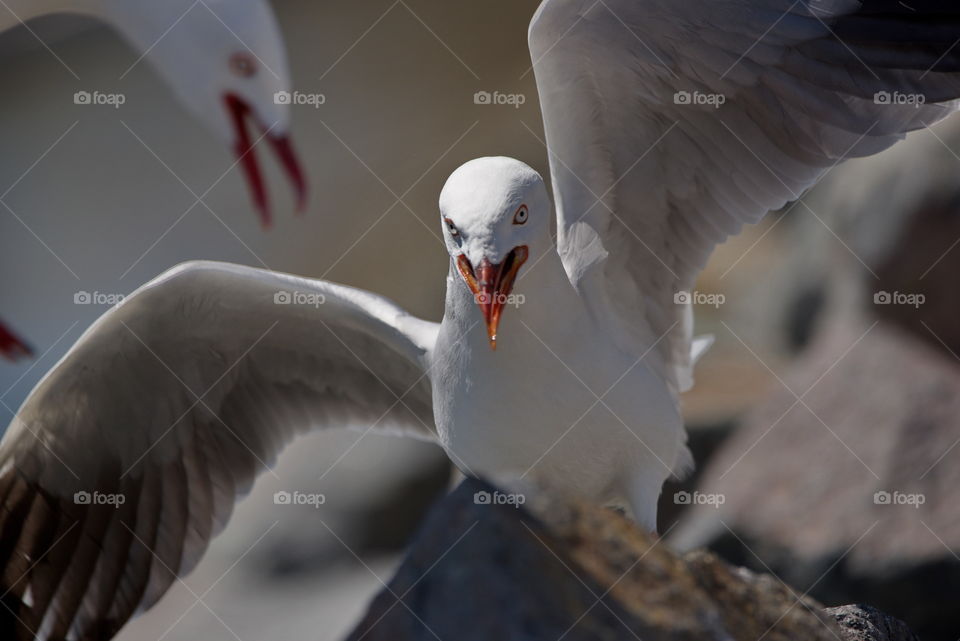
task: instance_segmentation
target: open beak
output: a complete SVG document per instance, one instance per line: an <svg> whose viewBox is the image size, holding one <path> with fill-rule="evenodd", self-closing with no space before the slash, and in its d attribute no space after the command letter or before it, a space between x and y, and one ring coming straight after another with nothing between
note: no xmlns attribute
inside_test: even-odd
<svg viewBox="0 0 960 641"><path fill-rule="evenodd" d="M494 264L484 257L478 268L474 268L465 254L460 254L456 260L457 267L464 280L474 295L475 301L480 308L486 325L490 347L496 350L497 331L503 308L507 303L519 270L528 257L528 247L524 245L512 249L500 264Z"/></svg>
<svg viewBox="0 0 960 641"><path fill-rule="evenodd" d="M232 92L223 96L235 130L235 153L247 180L254 204L258 211L264 227L270 227L272 219L265 185L254 147L258 140L253 139L247 125L250 120L272 147L295 189L298 213L303 211L306 203L306 180L290 140L286 135L276 135L270 132L258 118L248 103Z"/></svg>

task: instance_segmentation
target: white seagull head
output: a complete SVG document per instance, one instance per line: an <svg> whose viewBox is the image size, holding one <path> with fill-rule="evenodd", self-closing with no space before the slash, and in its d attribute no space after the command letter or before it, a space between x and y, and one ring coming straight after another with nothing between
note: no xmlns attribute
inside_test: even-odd
<svg viewBox="0 0 960 641"><path fill-rule="evenodd" d="M273 150L295 189L298 208L303 208L306 192L305 177L289 138L291 81L281 32L269 4L263 0L209 0L191 7L180 2L138 3L109 3L107 17L138 47L175 92L182 103L203 123L232 148L248 182L254 203L265 225L270 224L270 212L266 189L254 146L262 137ZM175 24L161 35L157 33L159 26Z"/></svg>
<svg viewBox="0 0 960 641"><path fill-rule="evenodd" d="M491 348L495 350L497 330L503 308L507 303L521 269L530 256L550 250L549 222L552 215L552 208L543 179L536 171L521 161L504 157L486 157L470 161L455 170L443 187L439 203L445 241L453 264L483 315Z"/></svg>

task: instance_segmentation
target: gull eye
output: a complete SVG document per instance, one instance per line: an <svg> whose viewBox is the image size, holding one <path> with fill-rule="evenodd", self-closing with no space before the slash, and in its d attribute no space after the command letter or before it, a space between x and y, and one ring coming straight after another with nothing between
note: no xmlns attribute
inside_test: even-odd
<svg viewBox="0 0 960 641"><path fill-rule="evenodd" d="M448 218L444 218L444 221L451 236L455 238L459 237L460 233L454 224L452 220Z"/></svg>
<svg viewBox="0 0 960 641"><path fill-rule="evenodd" d="M229 65L230 69L235 75L246 78L255 75L257 68L256 62L254 58L249 52L241 51L231 55L229 59Z"/></svg>
<svg viewBox="0 0 960 641"><path fill-rule="evenodd" d="M526 223L528 218L528 207L524 204L519 207L515 214L513 219L513 223L517 225L522 225Z"/></svg>

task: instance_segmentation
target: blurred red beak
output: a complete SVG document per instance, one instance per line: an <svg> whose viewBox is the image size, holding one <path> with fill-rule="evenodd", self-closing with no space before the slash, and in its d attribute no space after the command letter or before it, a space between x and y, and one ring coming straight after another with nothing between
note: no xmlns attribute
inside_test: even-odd
<svg viewBox="0 0 960 641"><path fill-rule="evenodd" d="M31 348L18 337L9 330L0 322L0 355L14 362L22 358L28 358L33 356L33 352Z"/></svg>
<svg viewBox="0 0 960 641"><path fill-rule="evenodd" d="M264 227L270 227L272 220L266 189L254 147L255 142L250 134L247 125L248 120L252 121L272 147L295 189L298 213L303 211L306 201L306 181L291 142L286 135L278 136L271 133L256 116L248 103L234 94L230 93L224 95L224 100L234 126L236 138L235 145L235 153L246 177L254 204L258 211Z"/></svg>
<svg viewBox="0 0 960 641"><path fill-rule="evenodd" d="M493 264L485 257L476 271L465 254L460 254L456 260L459 272L474 295L475 301L481 310L487 329L489 343L492 350L496 350L497 331L503 308L507 302L519 270L528 257L528 248L524 245L515 248L509 252L501 264Z"/></svg>

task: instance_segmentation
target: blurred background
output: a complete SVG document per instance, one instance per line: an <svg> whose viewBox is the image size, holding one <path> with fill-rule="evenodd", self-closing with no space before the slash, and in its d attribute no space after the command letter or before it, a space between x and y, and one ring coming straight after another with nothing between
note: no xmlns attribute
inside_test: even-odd
<svg viewBox="0 0 960 641"><path fill-rule="evenodd" d="M440 237L436 197L452 169L481 155L513 155L547 174L543 136L525 33L538 0L490 0L486 2L279 0L273 3L286 41L295 91L324 94L324 104L293 106L293 137L309 177L310 201L305 216L295 217L286 179L263 153L276 223L262 230L230 151L186 111L148 63L112 30L85 18L47 17L0 35L0 82L6 88L0 114L4 153L0 155L0 316L33 345L38 358L17 364L0 362L0 412L10 417L35 383L108 306L75 303L76 293L125 294L180 261L202 258L229 261L342 282L387 295L420 317L440 320L447 259ZM690 481L664 488L660 529L677 548L708 545L736 562L770 572L827 604L867 601L905 619L926 639L955 639L960 621L947 601L960 592L959 429L957 297L960 126L951 123L917 134L887 154L834 169L819 189L720 247L697 288L712 303L696 305L698 332L717 336L684 403L699 472ZM347 431L309 436L282 456L273 474L263 475L197 569L120 635L120 639L242 639L275 636L338 639L348 632L391 572L423 513L449 484L450 467L440 450L425 444ZM322 493L327 501L320 507L275 505L274 492L295 489ZM122 107L73 104L75 91L124 93ZM523 105L474 104L477 91L523 95Z"/></svg>

